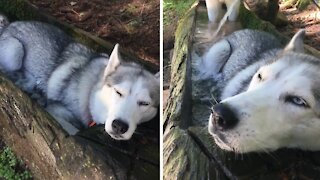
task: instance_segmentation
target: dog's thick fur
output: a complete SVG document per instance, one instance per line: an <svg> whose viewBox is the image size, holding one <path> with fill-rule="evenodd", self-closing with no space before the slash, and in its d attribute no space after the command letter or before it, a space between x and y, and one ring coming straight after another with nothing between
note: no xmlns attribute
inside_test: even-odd
<svg viewBox="0 0 320 180"><path fill-rule="evenodd" d="M23 21L14 22L10 24L4 16L0 18L6 21L0 22L0 69L12 80L25 91L38 100L46 109L62 126L69 134L75 134L80 129L87 127L90 120L93 120L99 124L105 124L105 129L111 137L121 140L130 139L138 124L150 120L156 115L159 102L159 78L144 69L137 64L122 61L118 49L118 45L116 45L110 57L103 54L98 54L83 45L76 42L59 29L53 26L39 22Z"/></svg>
<svg viewBox="0 0 320 180"><path fill-rule="evenodd" d="M201 67L207 67L203 69L205 76L214 78L221 92L219 96L219 103L212 108L212 113L209 120L208 127L209 131L214 138L217 145L226 150L242 153L256 151L270 151L285 147L309 150L320 150L320 144L318 138L320 135L320 103L319 84L320 74L319 70L320 66L320 59L303 53L303 40L304 30L299 31L285 48L281 48L280 44L276 38L269 34L252 30L241 30L230 35L213 45L203 59Z"/></svg>

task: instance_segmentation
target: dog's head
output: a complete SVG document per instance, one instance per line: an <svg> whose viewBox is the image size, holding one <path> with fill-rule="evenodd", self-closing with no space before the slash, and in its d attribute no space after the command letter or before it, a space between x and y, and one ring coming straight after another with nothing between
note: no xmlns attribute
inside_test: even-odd
<svg viewBox="0 0 320 180"><path fill-rule="evenodd" d="M108 134L115 139L120 140L126 140L131 138L138 124L151 120L157 114L160 96L160 91L159 74L154 75L144 69L135 63L130 63L122 61L118 49L118 45L116 45L111 55L105 70L103 79L101 81L91 99L91 109L93 118L98 122L105 122L105 129Z"/></svg>
<svg viewBox="0 0 320 180"><path fill-rule="evenodd" d="M318 140L320 136L320 93L319 89L320 77L320 60L314 57L301 53L303 46L302 37L305 31L299 31L293 38L281 54L271 63L260 68L253 77L248 88L245 92L239 94L225 99L212 108L212 113L209 120L209 131L213 136L217 145L223 149L242 153L256 151L269 151L284 147L295 148L299 148L309 150L320 150L320 144Z"/></svg>

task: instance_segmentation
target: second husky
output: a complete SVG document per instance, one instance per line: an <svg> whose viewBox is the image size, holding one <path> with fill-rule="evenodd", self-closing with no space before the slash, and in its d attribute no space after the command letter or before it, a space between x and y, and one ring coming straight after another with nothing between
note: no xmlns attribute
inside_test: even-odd
<svg viewBox="0 0 320 180"><path fill-rule="evenodd" d="M319 83L320 75L319 71L320 65L320 59L303 53L303 42L304 30L298 31L285 48L283 48L277 39L268 33L251 30L237 31L216 43L212 46L204 57L200 68L205 76L214 78L220 91L219 100L221 102L215 105L212 110L208 125L209 131L214 138L217 145L222 148L228 150L242 153L254 151L269 151L284 147L305 149L306 150L320 150L320 141L318 141L320 134L320 104Z"/></svg>
<svg viewBox="0 0 320 180"><path fill-rule="evenodd" d="M122 61L119 52L119 47L116 45L110 57L102 54L98 54L83 45L76 42L59 29L53 26L39 22L27 21L20 21L9 24L5 17L1 17L6 21L0 23L0 69L21 88L39 100L46 109L62 126L69 134L74 134L80 129L87 127L92 119L99 124L105 124L105 129L112 138L122 140L130 139L134 132L138 124L150 120L157 114L159 102L159 76L150 73L137 64Z"/></svg>

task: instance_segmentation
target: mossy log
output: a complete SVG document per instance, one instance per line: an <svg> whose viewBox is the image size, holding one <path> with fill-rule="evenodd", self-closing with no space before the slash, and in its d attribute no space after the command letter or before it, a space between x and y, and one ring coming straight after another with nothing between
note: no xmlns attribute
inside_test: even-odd
<svg viewBox="0 0 320 180"><path fill-rule="evenodd" d="M159 156L160 150L159 146L160 142L159 133L159 116L137 128L135 133L130 141L116 141L109 137L104 131L104 126L97 126L88 129L73 136L68 136L58 123L46 112L11 82L5 78L3 74L0 74L0 138L14 151L17 156L23 160L35 179L143 179L147 177L150 179L159 179L160 173L160 167ZM9 16L10 20L37 20L53 24L64 30L78 41L100 52L110 53L113 47L111 43L106 42L85 32L64 23L59 22L53 18L45 14L25 0L0 0L0 12ZM129 54L122 52L126 59L132 59L143 65L152 72L156 72L159 68L152 64L143 61Z"/></svg>
<svg viewBox="0 0 320 180"><path fill-rule="evenodd" d="M192 45L194 38L195 22L202 17L197 10L200 5L196 3L186 14L182 20L180 20L176 33L175 47L171 65L171 73L170 94L164 114L164 157L163 161L164 167L164 179L265 179L318 179L320 176L320 165L319 152L310 152L293 149L281 149L277 151L268 153L258 153L238 154L224 151L215 145L213 139L209 134L206 126L199 122L207 121L207 116L199 120L199 111L203 111L204 106L200 106L198 102L193 98L194 92L200 92L197 86L201 83L191 81L192 71L191 61ZM289 39L277 32L273 25L267 22L261 20L255 15L247 10L242 5L240 15L240 19L243 26L247 28L251 28L263 30L270 32L279 36L284 44ZM201 91L210 93L209 89ZM314 51L316 56L318 51ZM197 102L197 107L194 106Z"/></svg>
<svg viewBox="0 0 320 180"><path fill-rule="evenodd" d="M102 158L96 158L97 156L101 157L101 155L96 155L91 147L82 147L77 142L77 138L71 137L67 137L58 124L53 119L28 97L2 76L0 76L0 120L1 128L0 135L7 145L12 148L17 155L22 158L36 179L67 179L73 177L84 177L98 179L97 177L102 177L107 178L115 176L108 164L102 162Z"/></svg>

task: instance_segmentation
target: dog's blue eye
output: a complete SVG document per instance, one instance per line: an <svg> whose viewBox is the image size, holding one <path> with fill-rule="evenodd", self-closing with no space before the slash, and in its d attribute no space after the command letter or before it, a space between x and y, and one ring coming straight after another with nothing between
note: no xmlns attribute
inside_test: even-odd
<svg viewBox="0 0 320 180"><path fill-rule="evenodd" d="M288 102L298 106L305 107L307 107L305 108L309 107L308 103L302 98L301 97L293 96L290 95L285 97L285 102Z"/></svg>
<svg viewBox="0 0 320 180"><path fill-rule="evenodd" d="M141 106L148 106L150 103L142 101L138 101L138 105Z"/></svg>

